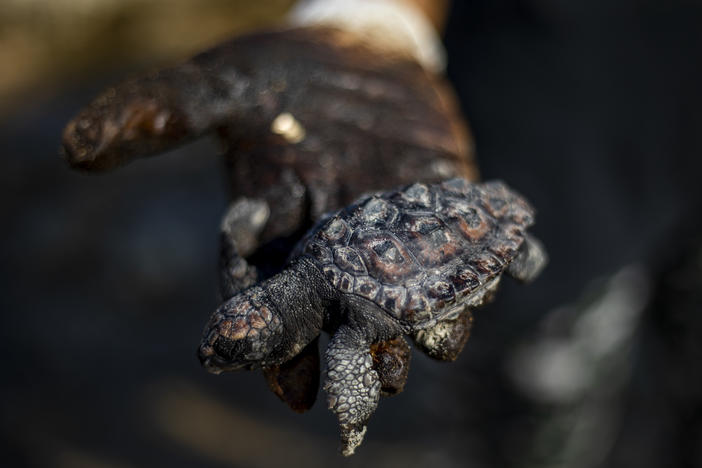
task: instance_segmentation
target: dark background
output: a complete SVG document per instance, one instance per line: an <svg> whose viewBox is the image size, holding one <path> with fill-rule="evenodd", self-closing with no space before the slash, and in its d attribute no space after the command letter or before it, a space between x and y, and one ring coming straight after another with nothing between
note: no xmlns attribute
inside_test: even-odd
<svg viewBox="0 0 702 468"><path fill-rule="evenodd" d="M551 253L551 264L538 281L527 288L506 281L496 302L477 314L474 334L457 364L436 363L415 352L406 392L381 402L359 454L346 461L337 456L337 427L333 417L319 402L308 415L295 415L269 393L259 373L209 375L200 368L194 353L204 321L216 305L218 220L226 205L226 188L216 145L208 139L156 158L139 161L113 173L95 176L70 171L57 154L62 126L103 87L136 71L192 53L187 47L148 55L132 46L133 56L113 44L90 60L53 74L41 68L24 72L32 86L5 92L0 127L0 188L3 219L0 282L2 373L0 392L1 463L5 466L323 466L335 463L351 466L702 466L702 344L702 240L700 236L702 83L702 6L697 2L504 0L455 2L446 34L450 74L472 128L483 178L502 178L529 197L539 210L536 232ZM280 14L285 8L278 1L268 13L257 13L247 22L244 6L238 5L235 32ZM534 350L554 350L546 356L571 356L554 374L543 373ZM111 38L150 11L137 8L104 28ZM618 345L592 350L610 330L620 330ZM600 326L588 329L586 317L603 317ZM5 59L3 70L21 66L21 61ZM31 36L34 17L23 20Z"/></svg>

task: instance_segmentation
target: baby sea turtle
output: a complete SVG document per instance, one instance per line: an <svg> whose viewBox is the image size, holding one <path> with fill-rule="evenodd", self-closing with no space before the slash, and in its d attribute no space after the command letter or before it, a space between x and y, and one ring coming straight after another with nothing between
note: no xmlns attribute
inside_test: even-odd
<svg viewBox="0 0 702 468"><path fill-rule="evenodd" d="M501 182L472 184L460 178L433 185L417 183L398 190L366 196L319 222L297 245L285 270L232 296L215 311L205 328L198 354L202 363L211 372L274 366L288 361L316 339L322 330L332 334L325 356L327 368L325 384L329 407L337 416L341 427L342 453L350 456L363 439L367 422L377 406L382 385L371 354L372 346L409 334L420 349L437 359L453 360L462 349L470 329L471 311L491 298L504 272L523 282L535 278L546 263L546 256L539 242L525 232L533 224L534 212L528 202ZM231 251L234 264L238 253Z"/></svg>

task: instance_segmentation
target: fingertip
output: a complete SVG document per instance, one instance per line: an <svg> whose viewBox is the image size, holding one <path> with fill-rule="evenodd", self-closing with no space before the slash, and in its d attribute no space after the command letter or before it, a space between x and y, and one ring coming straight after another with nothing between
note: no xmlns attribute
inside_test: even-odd
<svg viewBox="0 0 702 468"><path fill-rule="evenodd" d="M65 161L74 169L90 171L97 171L108 170L120 165L120 160L103 149L107 146L104 141L107 136L99 121L88 115L89 108L79 114L67 124L63 132L60 152Z"/></svg>

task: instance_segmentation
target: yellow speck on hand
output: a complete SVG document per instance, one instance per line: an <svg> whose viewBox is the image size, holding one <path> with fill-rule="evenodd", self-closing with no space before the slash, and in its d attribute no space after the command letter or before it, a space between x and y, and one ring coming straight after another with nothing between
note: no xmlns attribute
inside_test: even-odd
<svg viewBox="0 0 702 468"><path fill-rule="evenodd" d="M271 124L271 131L276 134L280 135L290 143L293 144L301 142L305 137L305 129L291 113L285 112L278 115Z"/></svg>

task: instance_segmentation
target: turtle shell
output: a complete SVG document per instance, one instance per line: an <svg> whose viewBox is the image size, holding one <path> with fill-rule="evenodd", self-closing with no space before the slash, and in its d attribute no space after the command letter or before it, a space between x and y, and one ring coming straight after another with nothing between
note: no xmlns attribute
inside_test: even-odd
<svg viewBox="0 0 702 468"><path fill-rule="evenodd" d="M421 327L423 323L444 318L459 306L468 304L499 276L517 255L524 238L524 231L533 223L534 211L527 201L500 181L472 184L462 179L452 179L440 184L431 185L416 183L398 190L367 196L320 221L300 243L294 255L305 256L313 261L332 285L344 293L357 295L375 303L393 317L413 327Z"/></svg>

